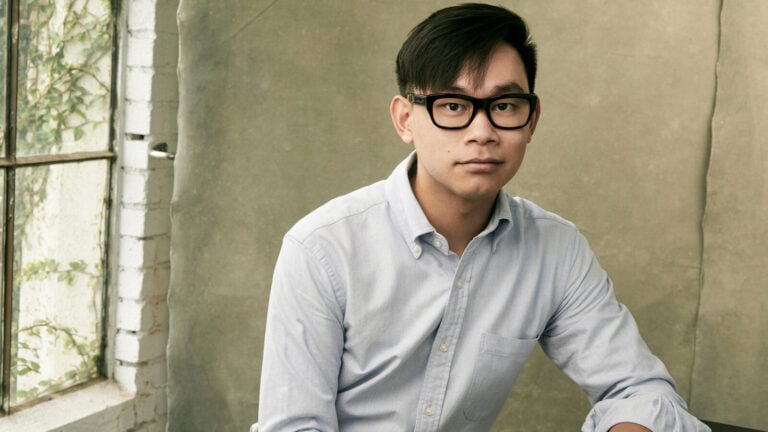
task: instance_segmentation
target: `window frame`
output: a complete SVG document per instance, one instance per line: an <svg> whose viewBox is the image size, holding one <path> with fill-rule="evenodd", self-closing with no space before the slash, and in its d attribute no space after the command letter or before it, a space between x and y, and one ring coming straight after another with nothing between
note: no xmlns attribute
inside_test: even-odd
<svg viewBox="0 0 768 432"><path fill-rule="evenodd" d="M107 198L103 248L104 278L102 282L102 295L100 361L98 367L99 377L107 377L109 373L108 367L109 355L107 347L111 332L109 293L114 268L111 250L111 239L115 238L114 221L116 188L115 169L118 159L115 149L116 138L119 55L119 0L110 0L112 19L111 61L107 150L21 156L17 156L17 126L20 43L20 0L7 0L7 69L6 82L2 83L6 89L5 142L3 154L0 154L0 168L3 172L4 196L2 208L4 219L2 263L2 323L0 363L0 418L11 415L15 411L40 402L51 395L45 395L17 406L11 406L11 363L13 338L12 331L14 315L13 305L14 251L14 228L16 173L17 168L103 160L108 162L107 177ZM69 388L76 389L101 380L96 378ZM68 388L55 393L67 392Z"/></svg>

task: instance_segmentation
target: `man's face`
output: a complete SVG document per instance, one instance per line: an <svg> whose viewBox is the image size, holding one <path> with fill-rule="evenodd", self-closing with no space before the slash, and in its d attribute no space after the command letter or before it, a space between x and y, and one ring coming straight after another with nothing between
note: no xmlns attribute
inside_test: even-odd
<svg viewBox="0 0 768 432"><path fill-rule="evenodd" d="M440 200L446 204L458 202L469 204L479 201L486 202L495 198L499 190L516 174L524 157L526 146L530 141L539 115L538 106L529 124L520 129L506 130L496 128L490 123L486 111L480 110L467 128L455 130L441 129L434 125L425 106L412 104L399 96L393 103L393 120L403 140L414 145L417 155L417 172L412 184L417 197L428 197ZM529 88L522 60L516 50L507 44L500 44L489 59L485 76L475 83L468 71L464 70L450 89L437 89L431 93L449 92L463 94L479 98L487 98L506 93L529 93ZM402 110L400 118L402 127L398 127L397 108L398 103Z"/></svg>

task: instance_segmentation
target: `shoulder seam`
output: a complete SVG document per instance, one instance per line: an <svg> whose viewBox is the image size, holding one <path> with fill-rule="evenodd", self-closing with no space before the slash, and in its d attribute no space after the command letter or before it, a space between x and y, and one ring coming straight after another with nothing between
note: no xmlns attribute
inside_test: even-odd
<svg viewBox="0 0 768 432"><path fill-rule="evenodd" d="M316 226L309 230L307 230L301 238L290 234L294 234L294 229L289 230L286 235L289 235L297 241L303 244L305 239L306 239L318 230L329 227L347 219L364 213L375 207L388 203L387 199L383 199L370 204L366 207L350 213L346 213Z"/></svg>

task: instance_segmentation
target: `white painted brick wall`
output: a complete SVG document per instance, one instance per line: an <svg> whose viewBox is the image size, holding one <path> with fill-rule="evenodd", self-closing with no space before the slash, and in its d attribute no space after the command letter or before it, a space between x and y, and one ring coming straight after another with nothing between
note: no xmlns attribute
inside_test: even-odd
<svg viewBox="0 0 768 432"><path fill-rule="evenodd" d="M167 291L170 277L170 242L171 224L169 212L173 180L173 161L150 158L149 151L158 143L165 142L171 151L175 151L177 135L178 82L176 72L178 53L178 34L175 17L178 1L148 0L127 0L123 5L127 12L127 32L125 41L124 68L123 126L126 138L122 144L121 163L119 174L121 195L118 219L118 272L116 276L117 294L114 347L115 361L114 378L124 390L134 394L132 416L119 420L118 431L156 432L165 431L167 415L167 375L166 352L168 329Z"/></svg>

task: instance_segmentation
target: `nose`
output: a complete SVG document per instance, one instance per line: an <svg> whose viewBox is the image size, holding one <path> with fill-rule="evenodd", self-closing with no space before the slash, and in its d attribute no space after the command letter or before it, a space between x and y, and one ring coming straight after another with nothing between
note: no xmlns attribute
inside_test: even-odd
<svg viewBox="0 0 768 432"><path fill-rule="evenodd" d="M467 127L467 142L476 142L480 144L486 144L498 141L498 131L489 120L488 113L484 110L480 109Z"/></svg>

